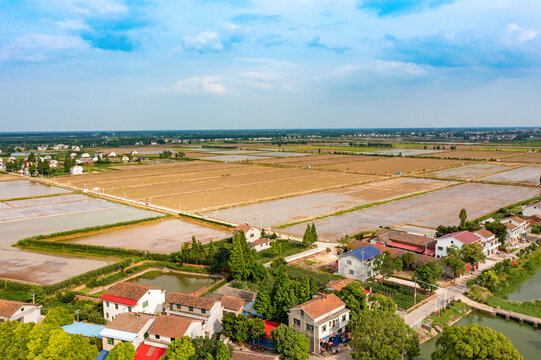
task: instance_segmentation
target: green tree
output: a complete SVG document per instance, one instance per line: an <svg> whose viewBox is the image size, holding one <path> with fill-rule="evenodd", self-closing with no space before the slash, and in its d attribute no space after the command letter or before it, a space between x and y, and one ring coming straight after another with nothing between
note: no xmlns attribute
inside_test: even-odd
<svg viewBox="0 0 541 360"><path fill-rule="evenodd" d="M231 312L227 312L227 313L223 315L221 324L222 326L222 330L225 335L232 339L234 339L235 334L235 330L236 318L237 318L236 314L235 314Z"/></svg>
<svg viewBox="0 0 541 360"><path fill-rule="evenodd" d="M505 225L497 221L493 221L495 222L485 223L485 229L489 231L495 235L503 246L506 242L507 234L507 229Z"/></svg>
<svg viewBox="0 0 541 360"><path fill-rule="evenodd" d="M312 223L311 228L311 233L312 243L318 241L318 237L316 227L314 223Z"/></svg>
<svg viewBox="0 0 541 360"><path fill-rule="evenodd" d="M272 343L274 346L276 351L281 354L284 360L307 360L309 357L309 350L310 342L306 335L299 333L291 327L281 324L279 327L272 330L270 335Z"/></svg>
<svg viewBox="0 0 541 360"><path fill-rule="evenodd" d="M60 327L63 326L68 325L74 322L74 318L72 314L65 308L61 307L56 307L50 309L47 313L42 323L56 325Z"/></svg>
<svg viewBox="0 0 541 360"><path fill-rule="evenodd" d="M256 317L249 320L250 330L250 334L253 339L259 343L259 340L264 337L266 333L265 330L265 325L262 319Z"/></svg>
<svg viewBox="0 0 541 360"><path fill-rule="evenodd" d="M297 286L298 291L296 293L297 300L301 303L305 302L311 299L313 294L312 293L311 278L309 277L303 277L298 287Z"/></svg>
<svg viewBox="0 0 541 360"><path fill-rule="evenodd" d="M370 308L373 310L379 310L379 311L395 313L397 308L397 306L395 302L390 298L381 294L375 294L371 296L371 301Z"/></svg>
<svg viewBox="0 0 541 360"><path fill-rule="evenodd" d="M367 297L363 287L362 287L360 282L356 281L349 283L346 287L342 288L338 294L339 298L346 303L346 306L350 309L355 312L359 312L367 308Z"/></svg>
<svg viewBox="0 0 541 360"><path fill-rule="evenodd" d="M390 256L388 252L383 253L378 255L374 258L374 267L375 271L381 275L383 279L390 277L393 273L395 269L395 263L391 256Z"/></svg>
<svg viewBox="0 0 541 360"><path fill-rule="evenodd" d="M27 345L28 351L27 359L35 359L47 348L52 332L59 327L55 324L48 324L43 322L33 327L28 336L28 341Z"/></svg>
<svg viewBox="0 0 541 360"><path fill-rule="evenodd" d="M80 335L74 335L66 333L63 329L57 328L51 332L47 346L42 353L37 356L34 360L56 360L60 359L81 360L85 360L94 359L99 353L97 347L91 344L89 340L84 338Z"/></svg>
<svg viewBox="0 0 541 360"><path fill-rule="evenodd" d="M416 279L420 281L419 284L423 289L431 290L435 290L435 287L443 271L434 261L432 261L425 264L418 266L415 271L415 275ZM430 286L430 284L434 286Z"/></svg>
<svg viewBox="0 0 541 360"><path fill-rule="evenodd" d="M414 359L419 353L419 341L416 332L404 323L404 320L394 313L386 311L374 310L372 311L364 311L354 314L349 324L351 332L352 338L350 345L352 349L351 355L353 359L364 360Z"/></svg>
<svg viewBox="0 0 541 360"><path fill-rule="evenodd" d="M415 258L414 254L410 253L411 252L407 252L402 255L402 257L403 269L407 270L412 268Z"/></svg>
<svg viewBox="0 0 541 360"><path fill-rule="evenodd" d="M484 262L486 258L483 252L480 244L467 244L462 247L460 251L461 256L464 261L472 266L472 268L476 266L479 262Z"/></svg>
<svg viewBox="0 0 541 360"><path fill-rule="evenodd" d="M511 341L502 334L487 327L481 327L476 324L468 326L453 326L445 327L443 331L438 338L436 344L436 350L431 354L432 360L460 360L464 359L479 360L522 360L523 358L520 354L514 347Z"/></svg>
<svg viewBox="0 0 541 360"><path fill-rule="evenodd" d="M287 322L288 314L289 309L294 306L298 304L297 300L295 296L291 281L285 269L285 266L280 266L276 277L273 295L274 311L273 315L273 319L284 323Z"/></svg>
<svg viewBox="0 0 541 360"><path fill-rule="evenodd" d="M215 360L230 360L231 358L231 354L228 348L223 342L219 341L216 351Z"/></svg>
<svg viewBox="0 0 541 360"><path fill-rule="evenodd" d="M233 340L239 344L241 344L247 342L249 338L250 326L250 321L247 316L242 315L238 315L235 320L234 333Z"/></svg>
<svg viewBox="0 0 541 360"><path fill-rule="evenodd" d="M462 227L466 224L467 218L467 214L466 209L462 208L459 214L460 223L460 227Z"/></svg>
<svg viewBox="0 0 541 360"><path fill-rule="evenodd" d="M34 323L22 323L14 321L9 322L0 323L0 354L3 354L3 358L13 360L26 360L28 355L28 350L27 343L29 338L29 334L35 325Z"/></svg>
<svg viewBox="0 0 541 360"><path fill-rule="evenodd" d="M302 243L306 245L309 245L313 243L314 242L312 230L310 224L307 224L305 232L303 236Z"/></svg>
<svg viewBox="0 0 541 360"><path fill-rule="evenodd" d="M454 246L450 246L447 251L447 256L443 259L443 263L450 268L453 272L454 276L454 280L459 276L465 273L466 265L460 254L460 250Z"/></svg>
<svg viewBox="0 0 541 360"><path fill-rule="evenodd" d="M271 297L271 290L267 282L265 281L261 283L254 304L254 308L258 313L262 314L268 318L272 318L274 313L274 308L273 303Z"/></svg>
<svg viewBox="0 0 541 360"><path fill-rule="evenodd" d="M109 352L107 359L110 360L133 360L136 354L136 350L132 343L126 342L122 342L116 345L115 345L113 349Z"/></svg>
<svg viewBox="0 0 541 360"><path fill-rule="evenodd" d="M233 242L232 247L230 253L229 266L231 273L235 279L244 280L248 278L251 274L251 269L247 261L249 254L246 253L246 240L245 236L243 232L235 232L233 238Z"/></svg>
<svg viewBox="0 0 541 360"><path fill-rule="evenodd" d="M189 360L191 356L195 355L195 349L192 340L188 336L183 336L183 337L176 339L172 341L165 353L161 359L166 360Z"/></svg>
<svg viewBox="0 0 541 360"><path fill-rule="evenodd" d="M216 333L215 335L209 338L203 337L197 337L191 340L195 349L195 353L190 357L190 360L198 360L205 359L209 353L215 360L221 359L219 353L224 347L229 357L229 350L222 341L220 341L219 337Z"/></svg>

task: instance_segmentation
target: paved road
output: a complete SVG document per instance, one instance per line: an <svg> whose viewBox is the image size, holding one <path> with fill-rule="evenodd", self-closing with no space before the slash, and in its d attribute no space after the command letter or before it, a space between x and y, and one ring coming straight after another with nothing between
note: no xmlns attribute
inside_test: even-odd
<svg viewBox="0 0 541 360"><path fill-rule="evenodd" d="M479 269L472 274L464 275L457 279L455 283L445 288L439 288L436 292L438 296L431 300L404 316L405 323L412 327L416 327L425 318L431 315L437 309L445 305L447 300L460 298L468 289L467 285L468 280L476 277L484 270L492 267L497 263L502 261L505 259L515 259L515 254L498 254L487 259L485 263L479 265ZM521 244L521 247L525 247L530 244Z"/></svg>

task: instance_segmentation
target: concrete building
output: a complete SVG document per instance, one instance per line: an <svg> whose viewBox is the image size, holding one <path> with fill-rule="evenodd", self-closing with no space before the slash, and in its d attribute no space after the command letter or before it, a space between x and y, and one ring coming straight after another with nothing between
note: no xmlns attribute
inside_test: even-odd
<svg viewBox="0 0 541 360"><path fill-rule="evenodd" d="M333 336L343 334L350 319L350 311L346 306L344 302L334 294L318 294L312 299L289 310L289 325L299 332L304 334L310 339L310 353L319 353L323 343Z"/></svg>
<svg viewBox="0 0 541 360"><path fill-rule="evenodd" d="M148 336L144 343L147 345L163 348L167 348L174 340L183 336L187 336L191 338L200 337L204 336L203 327L203 321L197 319L180 316L170 315L162 315L156 319L156 320L148 330Z"/></svg>
<svg viewBox="0 0 541 360"><path fill-rule="evenodd" d="M248 242L252 242L261 238L261 230L253 227L248 224L249 223L245 223L237 226L233 231L233 233L238 232L244 232L246 238Z"/></svg>
<svg viewBox="0 0 541 360"><path fill-rule="evenodd" d="M380 229L375 235L370 238L370 243L376 245L384 246L424 255L434 256L435 252L435 239L431 237L409 233L408 232L391 229Z"/></svg>
<svg viewBox="0 0 541 360"><path fill-rule="evenodd" d="M83 174L83 167L76 165L75 165L70 168L70 174L73 175L78 175Z"/></svg>
<svg viewBox="0 0 541 360"><path fill-rule="evenodd" d="M135 312L136 313L142 313L154 315L162 311L162 305L165 300L165 290L150 286L135 283L125 282L120 282L109 289L105 294L100 297L103 301L103 306L104 318L109 321L114 320L119 314Z"/></svg>
<svg viewBox="0 0 541 360"><path fill-rule="evenodd" d="M507 230L507 238L506 236L507 245L513 246L517 245L518 242L526 240L526 236L529 234L531 229L528 221L515 215L501 220L499 221L506 226Z"/></svg>
<svg viewBox="0 0 541 360"><path fill-rule="evenodd" d="M233 296L228 295L224 295L220 300L221 303L223 308L223 314L224 316L227 312L231 312L236 314L237 315L241 314L243 308L248 302L241 298Z"/></svg>
<svg viewBox="0 0 541 360"><path fill-rule="evenodd" d="M43 318L41 314L41 310L42 306L40 305L0 299L0 322L13 321L18 321L23 323L27 323L32 322L37 323L41 322Z"/></svg>
<svg viewBox="0 0 541 360"><path fill-rule="evenodd" d="M524 217L528 217L536 215L540 215L541 217L541 202L537 202L532 204L526 205L522 207L522 214Z"/></svg>
<svg viewBox="0 0 541 360"><path fill-rule="evenodd" d="M204 336L209 337L215 333L221 331L221 322L223 314L223 307L220 301L212 299L190 295L172 292L164 305L164 310L166 314L186 317L201 320L203 321L203 326Z"/></svg>
<svg viewBox="0 0 541 360"><path fill-rule="evenodd" d="M476 235L480 236L484 245L483 248L483 252L487 257L491 255L496 254L500 245L499 239L491 232L485 229L481 229L474 232Z"/></svg>
<svg viewBox="0 0 541 360"><path fill-rule="evenodd" d="M459 249L463 247L462 246L475 243L479 244L480 246L484 246L482 243L482 237L474 233L464 230L466 231L462 231L448 234L436 239L436 258L439 258L447 256L449 247L453 246Z"/></svg>
<svg viewBox="0 0 541 360"><path fill-rule="evenodd" d="M254 249L258 252L263 250L271 248L271 244L273 240L266 238L259 238L258 240L252 241L248 243L250 247Z"/></svg>
<svg viewBox="0 0 541 360"><path fill-rule="evenodd" d="M136 313L123 313L118 315L115 319L108 324L107 327L100 332L102 339L103 350L110 351L116 344L123 342L129 342L133 344L136 350L145 339L145 335L156 320L156 317L151 315Z"/></svg>
<svg viewBox="0 0 541 360"><path fill-rule="evenodd" d="M365 281L376 275L373 263L375 257L382 252L371 245L369 245L345 253L339 256L338 261L338 273L343 276L349 278L361 281Z"/></svg>

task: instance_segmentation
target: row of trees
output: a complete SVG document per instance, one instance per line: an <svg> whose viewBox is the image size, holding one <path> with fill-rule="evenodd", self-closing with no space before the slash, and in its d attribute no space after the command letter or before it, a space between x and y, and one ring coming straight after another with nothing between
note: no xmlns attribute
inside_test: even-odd
<svg viewBox="0 0 541 360"><path fill-rule="evenodd" d="M312 225L308 224L307 225L303 238L302 243L306 245L309 245L314 243L318 240L317 231L314 223L310 224Z"/></svg>

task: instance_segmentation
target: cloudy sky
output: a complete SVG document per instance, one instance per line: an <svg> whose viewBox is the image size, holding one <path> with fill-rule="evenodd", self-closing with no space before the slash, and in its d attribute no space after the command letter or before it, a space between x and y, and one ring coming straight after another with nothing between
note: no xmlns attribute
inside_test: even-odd
<svg viewBox="0 0 541 360"><path fill-rule="evenodd" d="M106 0L0 0L0 131L44 130L191 129L377 127L541 126L541 2L534 0L165 0L156 1Z"/></svg>

